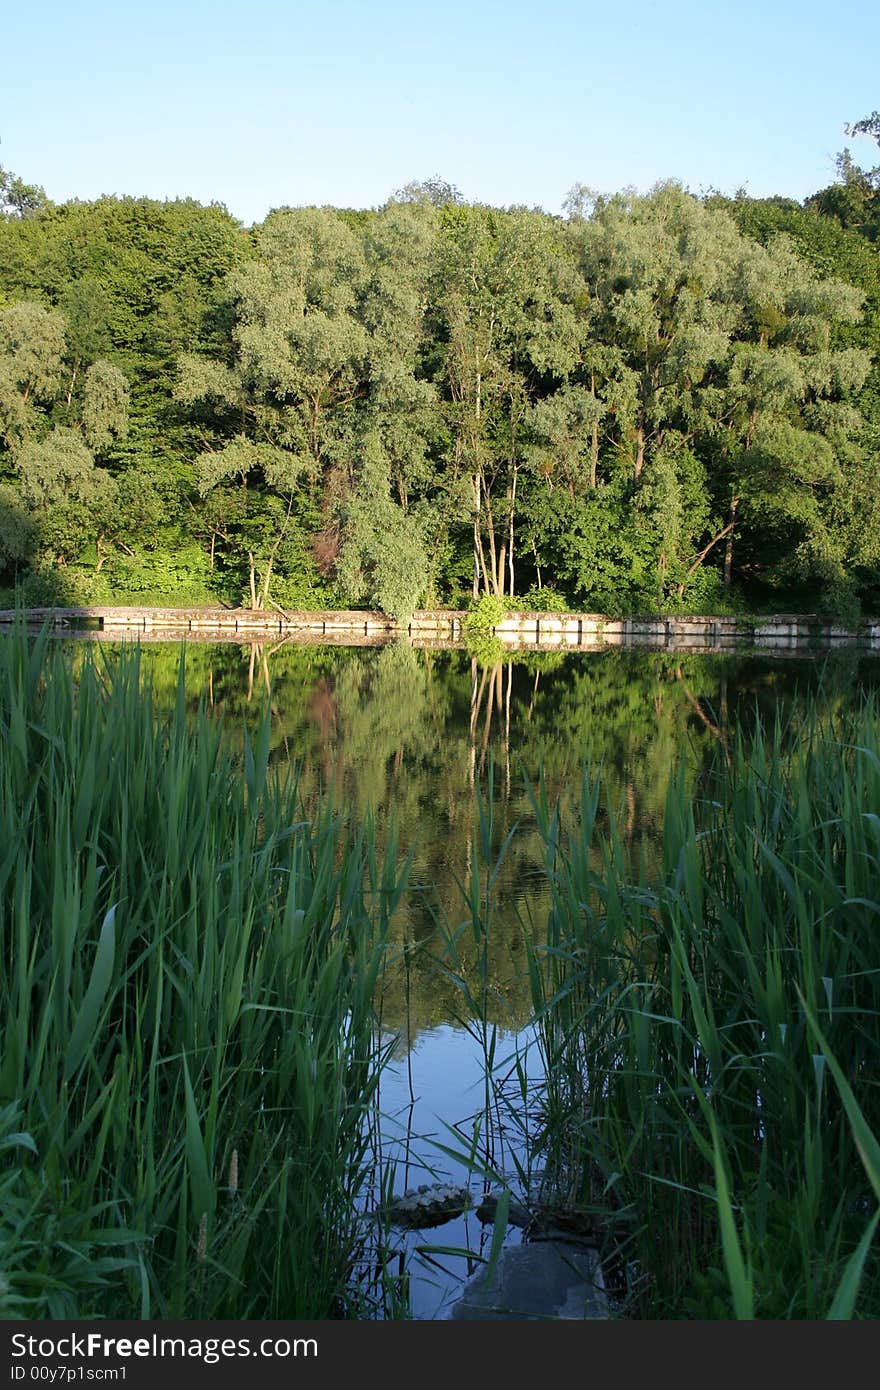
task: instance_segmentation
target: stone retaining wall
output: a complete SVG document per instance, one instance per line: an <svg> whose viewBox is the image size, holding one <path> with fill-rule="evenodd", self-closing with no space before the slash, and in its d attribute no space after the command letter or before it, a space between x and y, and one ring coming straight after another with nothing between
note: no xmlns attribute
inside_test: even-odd
<svg viewBox="0 0 880 1390"><path fill-rule="evenodd" d="M464 643L466 612L449 610L418 611L402 626L385 613L359 610L317 612L215 608L173 609L98 606L89 608L36 608L23 611L28 624L51 622L56 629L85 630L108 637L131 635L162 641L188 635L201 640L261 640L326 641L336 643L378 643L406 636L418 646L457 646ZM754 619L708 615L641 616L619 620L597 613L510 612L494 627L494 634L505 647L535 650L559 650L616 646L639 646L708 651L744 647L790 649L805 645L824 647L856 643L869 649L880 649L880 618L867 619L852 629L819 615L781 614ZM0 625L14 621L14 610L0 611Z"/></svg>

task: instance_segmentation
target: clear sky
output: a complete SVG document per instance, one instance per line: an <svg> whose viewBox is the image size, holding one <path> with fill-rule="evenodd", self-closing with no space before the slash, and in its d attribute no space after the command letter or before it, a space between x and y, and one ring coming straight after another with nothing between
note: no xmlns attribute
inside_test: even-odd
<svg viewBox="0 0 880 1390"><path fill-rule="evenodd" d="M802 198L834 179L834 156L847 142L842 126L880 108L880 2L867 0L557 0L444 0L440 3L396 0L112 0L5 6L2 24L4 54L0 107L0 165L43 187L55 201L110 193L219 200L247 224L280 205L377 206L407 181L439 175L457 186L466 198L500 205L525 204L556 212L575 181L608 193L629 185L644 191L659 179L678 178L695 193L709 188ZM858 163L880 163L876 145L864 138L849 142Z"/></svg>

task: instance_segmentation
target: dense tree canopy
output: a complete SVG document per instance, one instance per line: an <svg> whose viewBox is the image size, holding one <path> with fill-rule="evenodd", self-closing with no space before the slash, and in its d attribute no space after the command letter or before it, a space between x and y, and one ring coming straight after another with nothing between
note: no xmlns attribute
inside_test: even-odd
<svg viewBox="0 0 880 1390"><path fill-rule="evenodd" d="M880 266L877 169L860 169L845 150L836 184L805 201L695 198L675 183L605 198L576 186L561 219L533 209L469 205L441 178L406 185L379 210L281 209L247 232L219 206L125 198L55 206L12 175L0 174L0 570L31 593L286 605L363 604L402 614L425 602L460 605L483 594L615 611L795 604L849 613L880 606ZM848 129L880 140L876 112Z"/></svg>

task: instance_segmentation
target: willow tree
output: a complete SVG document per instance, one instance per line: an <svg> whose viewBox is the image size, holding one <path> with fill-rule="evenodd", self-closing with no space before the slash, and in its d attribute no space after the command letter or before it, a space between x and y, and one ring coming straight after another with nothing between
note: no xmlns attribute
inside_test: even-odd
<svg viewBox="0 0 880 1390"><path fill-rule="evenodd" d="M427 317L437 229L437 211L428 200L408 200L391 202L370 220L363 239L366 273L358 316L367 334L365 374L352 455L353 479L348 499L341 506L342 543L336 572L348 600L373 604L403 619L431 589L445 521L433 500L438 481L431 450L440 429L436 388L426 377L424 358L428 348Z"/></svg>
<svg viewBox="0 0 880 1390"><path fill-rule="evenodd" d="M95 542L101 566L102 541L114 509L117 485L108 471L96 466L93 454L79 431L58 426L43 440L30 440L23 445L16 460L22 500L32 521L38 525L41 547L52 559L65 564L76 558L89 542Z"/></svg>
<svg viewBox="0 0 880 1390"><path fill-rule="evenodd" d="M726 542L725 577L731 580L734 535L744 515L784 514L804 531L818 528L822 490L835 484L838 443L859 427L851 401L868 368L866 354L833 346L834 325L858 317L859 293L842 284L819 281L783 238L763 248L742 235L726 212L706 206L672 183L645 197L625 195L597 201L589 217L574 219L570 227L603 364L597 393L602 405L603 453L610 467L624 468L631 480L634 515L654 532L659 591L684 593L687 583L720 542ZM582 367L595 380L595 346Z"/></svg>
<svg viewBox="0 0 880 1390"><path fill-rule="evenodd" d="M336 544L332 539L339 499L350 491L357 405L362 396L368 336L356 313L365 278L363 248L355 233L333 211L310 208L272 213L259 232L259 256L229 277L227 284L233 327L226 357L182 355L175 395L186 403L207 405L210 436L197 468L201 493L235 479L267 486L283 503L283 518L257 555L245 536L252 603L266 603L275 559L291 523L301 481L320 494L323 525L330 539L329 565L335 558Z"/></svg>
<svg viewBox="0 0 880 1390"><path fill-rule="evenodd" d="M79 558L87 548L95 547L96 570L100 570L115 547L130 553L142 522L154 527L158 518L158 499L134 471L118 479L101 461L111 447L126 436L128 429L128 386L121 372L114 365L98 360L86 374L79 421L71 426L56 425L42 435L31 434L14 453L14 466L23 504L45 555L63 565Z"/></svg>
<svg viewBox="0 0 880 1390"><path fill-rule="evenodd" d="M116 366L102 359L92 363L74 394L67 349L65 317L59 312L25 300L0 311L0 432L7 448L7 523L19 510L23 519L15 534L27 537L30 550L38 548L54 562L68 563L92 543L97 547L99 569L106 556L105 540L125 529L125 521L114 510L118 489L111 472L99 462L128 431L129 392L126 378ZM19 563L23 557L7 543L6 560Z"/></svg>
<svg viewBox="0 0 880 1390"><path fill-rule="evenodd" d="M361 243L340 218L328 210L302 209L271 214L259 233L259 257L230 275L226 286L234 320L227 360L186 354L181 357L177 393L183 401L209 400L215 405L219 435L233 431L243 437L287 451L315 481L343 466L353 404L359 393L367 338L355 312L364 272Z"/></svg>
<svg viewBox="0 0 880 1390"><path fill-rule="evenodd" d="M61 313L33 302L21 301L0 311L0 436L10 449L21 443L40 425L42 407L50 404L57 398L61 385L65 347L65 322Z"/></svg>
<svg viewBox="0 0 880 1390"><path fill-rule="evenodd" d="M752 341L735 343L730 356L724 406L719 422L720 453L729 501L725 554L725 582L731 581L734 538L740 516L756 530L785 530L804 556L829 557L826 518L827 499L846 485L846 446L862 425L855 401L870 368L870 357L862 349L834 346L834 327L858 319L862 297L853 287L817 279L783 239L766 247L750 247L749 263L760 279L763 299L757 304Z"/></svg>
<svg viewBox="0 0 880 1390"><path fill-rule="evenodd" d="M514 593L518 491L522 469L529 456L531 414L543 373L565 370L571 359L575 329L559 274L560 249L556 227L546 215L522 210L497 211L483 207L448 207L442 215L438 301L442 362L439 375L446 397L452 437L451 480L462 488L472 520L474 598L482 591L500 596Z"/></svg>
<svg viewBox="0 0 880 1390"><path fill-rule="evenodd" d="M38 530L24 505L19 489L7 484L0 483L0 573L8 571L13 579L18 579L20 573L30 560L38 542Z"/></svg>

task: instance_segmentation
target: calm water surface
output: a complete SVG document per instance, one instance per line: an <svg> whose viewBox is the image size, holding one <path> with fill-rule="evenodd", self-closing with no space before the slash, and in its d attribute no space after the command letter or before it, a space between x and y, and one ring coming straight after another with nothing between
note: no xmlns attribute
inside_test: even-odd
<svg viewBox="0 0 880 1390"><path fill-rule="evenodd" d="M612 819L635 856L655 853L673 765L684 757L690 785L698 790L713 757L738 730L750 735L758 720L796 720L809 692L829 717L880 685L880 658L852 650L829 657L754 654L716 656L613 650L527 656L484 667L459 651L423 651L401 644L379 648L247 647L198 643L186 647L187 688L194 704L204 698L236 728L269 697L272 714L272 758L297 764L307 802L330 790L354 822L370 813L383 848L395 827L400 853L413 849L410 895L393 923L399 964L390 970L382 1005L383 1028L394 1041L394 1060L382 1079L380 1138L384 1158L396 1162L395 1191L467 1175L448 1149L465 1151L472 1141L489 1166L510 1176L529 1150L517 1126L487 1107L482 1042L494 1039L496 1061L511 1057L528 1042L529 995L524 973L523 924L546 917L540 843L529 793L541 768L549 799L574 808L585 764L602 770L605 823ZM399 1237L407 1259L414 1316L443 1318L473 1263L449 1249L485 1252L492 1233L471 1214L431 1230ZM496 856L506 845L494 892L489 952L482 974L464 894L473 866L473 836L481 834ZM179 647L144 647L143 658L161 698L174 699ZM474 1020L471 1002L484 986L485 1017ZM455 953L444 943L459 928ZM482 833L475 807L483 805Z"/></svg>

